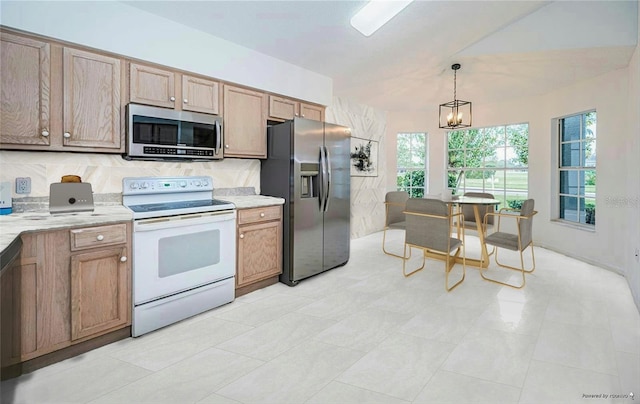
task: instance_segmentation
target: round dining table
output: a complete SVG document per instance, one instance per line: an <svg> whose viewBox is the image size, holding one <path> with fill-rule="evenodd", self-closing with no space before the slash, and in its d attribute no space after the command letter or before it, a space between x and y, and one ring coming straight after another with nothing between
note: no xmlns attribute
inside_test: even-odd
<svg viewBox="0 0 640 404"><path fill-rule="evenodd" d="M480 259L470 258L466 258L466 265L487 268L489 264L489 256L484 239L486 230L483 224L483 219L479 208L482 206L498 205L502 202L498 199L466 196L454 196L450 199L440 199L449 205L451 210L455 205L472 205L474 214L477 231L481 249L481 255ZM427 254L433 258L440 258L440 255L445 256L437 253L429 253ZM457 257L456 262L462 263L462 257Z"/></svg>

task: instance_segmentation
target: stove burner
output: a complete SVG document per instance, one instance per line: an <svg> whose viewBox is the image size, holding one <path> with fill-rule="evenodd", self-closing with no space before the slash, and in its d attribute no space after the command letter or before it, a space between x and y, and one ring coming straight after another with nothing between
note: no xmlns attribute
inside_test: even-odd
<svg viewBox="0 0 640 404"><path fill-rule="evenodd" d="M128 208L137 213L149 212L168 211L179 209L193 208L198 207L211 207L231 204L228 202L220 200L211 199L209 200L203 200L183 201L159 203L153 203L127 206Z"/></svg>

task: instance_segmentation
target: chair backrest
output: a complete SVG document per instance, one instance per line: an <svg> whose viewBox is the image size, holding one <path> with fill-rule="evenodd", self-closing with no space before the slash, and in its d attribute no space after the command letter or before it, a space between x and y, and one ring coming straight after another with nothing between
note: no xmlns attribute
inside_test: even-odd
<svg viewBox="0 0 640 404"><path fill-rule="evenodd" d="M475 222L474 210L472 205L464 204L466 205L462 205L462 212L466 221ZM486 214L489 213L494 213L495 209L495 205L481 205L479 207L480 219L482 223ZM464 196L474 197L495 199L493 194L489 193L475 192L465 192ZM487 224L494 224L494 216L492 215L487 217Z"/></svg>
<svg viewBox="0 0 640 404"><path fill-rule="evenodd" d="M409 198L406 203L406 208L407 216L405 242L410 244L439 251L448 252L448 244L450 235L449 207L445 202L435 199ZM433 217L417 215L411 215L411 211L413 213L433 215L439 217Z"/></svg>
<svg viewBox="0 0 640 404"><path fill-rule="evenodd" d="M533 218L529 218L531 219L520 220L519 227L520 236L521 240L521 245L524 249L532 240L532 226ZM520 216L527 216L531 215L534 211L534 199L528 199L523 202L520 212Z"/></svg>
<svg viewBox="0 0 640 404"><path fill-rule="evenodd" d="M405 204L409 198L409 194L404 191L394 191L390 192L387 192L385 196L386 212L385 227L395 223L405 222L405 216L403 212L405 209Z"/></svg>

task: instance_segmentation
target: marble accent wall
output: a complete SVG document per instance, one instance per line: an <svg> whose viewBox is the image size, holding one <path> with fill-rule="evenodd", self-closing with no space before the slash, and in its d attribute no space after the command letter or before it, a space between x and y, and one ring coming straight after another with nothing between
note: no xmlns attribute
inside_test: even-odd
<svg viewBox="0 0 640 404"><path fill-rule="evenodd" d="M334 97L332 106L326 108L325 119L328 122L350 127L352 131L352 136L364 139L370 139L378 142L378 177L351 177L351 238L358 238L383 229L384 225L384 199L386 191L386 161L385 143L384 139L386 131L387 119L385 112L338 97Z"/></svg>
<svg viewBox="0 0 640 404"><path fill-rule="evenodd" d="M21 198L49 197L49 184L61 181L62 175L79 175L83 182L91 183L94 194L118 194L122 192L122 179L126 177L147 176L174 176L207 175L213 178L214 188L254 187L258 193L260 189L260 161L253 159L225 159L221 161L195 162L128 161L117 155L90 153L80 153L0 150L0 181L9 181L15 185L15 177L31 177L32 191L29 195L15 195L15 186L12 185L14 202L19 202Z"/></svg>

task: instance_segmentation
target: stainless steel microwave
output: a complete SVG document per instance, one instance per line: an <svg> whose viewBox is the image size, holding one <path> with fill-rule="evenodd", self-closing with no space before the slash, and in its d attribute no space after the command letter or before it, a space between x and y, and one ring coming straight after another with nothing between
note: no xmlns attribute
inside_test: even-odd
<svg viewBox="0 0 640 404"><path fill-rule="evenodd" d="M167 160L211 160L223 158L222 143L223 145L222 118L213 115L184 111L179 111L163 108L134 104L128 104L127 109L127 141L125 159Z"/></svg>

